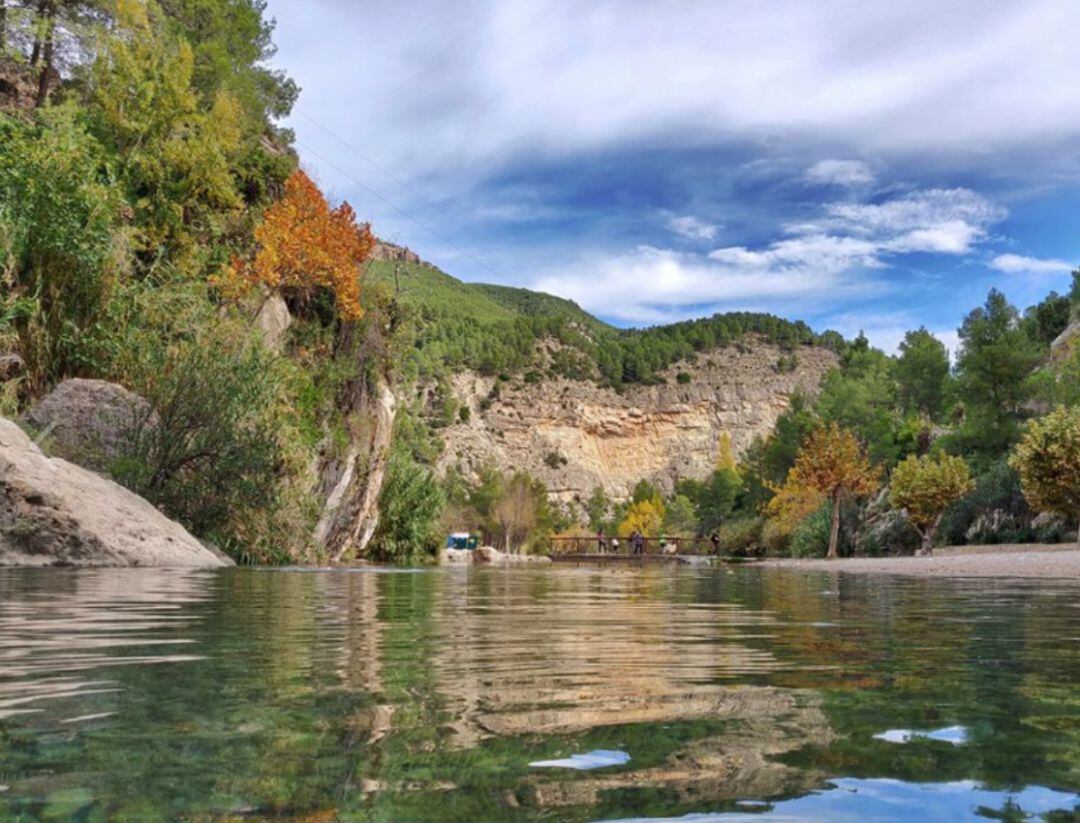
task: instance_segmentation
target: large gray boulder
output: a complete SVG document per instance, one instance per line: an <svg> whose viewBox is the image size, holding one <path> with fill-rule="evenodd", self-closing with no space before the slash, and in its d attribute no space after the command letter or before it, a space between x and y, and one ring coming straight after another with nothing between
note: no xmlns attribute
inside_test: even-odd
<svg viewBox="0 0 1080 823"><path fill-rule="evenodd" d="M47 457L13 421L0 418L0 566L104 566L219 567L233 565L230 559L205 546L182 527L157 511L150 503L103 476L61 459Z"/></svg>
<svg viewBox="0 0 1080 823"><path fill-rule="evenodd" d="M155 418L146 400L118 385L100 380L70 379L61 383L24 416L23 421L40 432L48 431L44 444L49 453L72 461L82 466L107 471L122 453L125 440L144 422L154 423Z"/></svg>

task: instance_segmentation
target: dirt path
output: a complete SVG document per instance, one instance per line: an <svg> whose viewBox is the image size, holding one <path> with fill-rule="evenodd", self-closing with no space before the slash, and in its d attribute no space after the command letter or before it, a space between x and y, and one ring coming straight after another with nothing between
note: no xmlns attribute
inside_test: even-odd
<svg viewBox="0 0 1080 823"><path fill-rule="evenodd" d="M1001 545L982 547L961 547L936 550L932 557L844 558L836 560L812 559L781 559L764 561L760 566L815 571L838 571L856 573L879 573L929 577L1003 577L1059 579L1080 582L1080 550L1074 545Z"/></svg>

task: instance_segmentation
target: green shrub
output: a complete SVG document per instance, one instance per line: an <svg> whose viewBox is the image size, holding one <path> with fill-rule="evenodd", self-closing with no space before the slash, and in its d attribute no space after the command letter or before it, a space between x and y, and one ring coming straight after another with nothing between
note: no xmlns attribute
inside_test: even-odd
<svg viewBox="0 0 1080 823"><path fill-rule="evenodd" d="M440 485L431 473L414 462L406 450L396 447L389 461L379 499L379 522L369 550L371 557L376 560L403 564L417 561L425 555L433 555L438 546L438 539L434 529L446 501Z"/></svg>
<svg viewBox="0 0 1080 823"><path fill-rule="evenodd" d="M155 413L133 423L126 451L113 470L118 481L142 495L197 534L216 543L236 557L258 540L254 524L279 506L278 472L281 466L286 423L281 415L282 372L242 322L224 322L198 330L189 338L145 349L138 360L127 364L129 386L149 401ZM282 546L288 542L288 534L277 535Z"/></svg>
<svg viewBox="0 0 1080 823"><path fill-rule="evenodd" d="M471 418L471 411L470 407L466 405L461 405L458 416L460 423L465 424L469 423Z"/></svg>
<svg viewBox="0 0 1080 823"><path fill-rule="evenodd" d="M717 529L721 550L725 553L735 556L744 556L758 553L761 549L762 530L765 520L759 517L745 517L731 520L723 524Z"/></svg>
<svg viewBox="0 0 1080 823"><path fill-rule="evenodd" d="M678 372L676 376L676 380L678 384L688 384L692 382L692 378L690 374L686 372Z"/></svg>
<svg viewBox="0 0 1080 823"><path fill-rule="evenodd" d="M831 504L820 508L796 526L791 534L788 547L790 555L797 558L824 557L828 549L831 525Z"/></svg>
<svg viewBox="0 0 1080 823"><path fill-rule="evenodd" d="M981 517L984 521L976 531L985 539L988 533L986 519L992 516L993 511L1000 512L1018 521L1030 521L1033 515L1022 493L1019 475L1003 459L990 464L987 469L975 478L975 490L950 507L945 513L938 534L944 544L961 545L968 542L968 533ZM1031 540L1033 535L1026 537L1011 528L1009 539Z"/></svg>

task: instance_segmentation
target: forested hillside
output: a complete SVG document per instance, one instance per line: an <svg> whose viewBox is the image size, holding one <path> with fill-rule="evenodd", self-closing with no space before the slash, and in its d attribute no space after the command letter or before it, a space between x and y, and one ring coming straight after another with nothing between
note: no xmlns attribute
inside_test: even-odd
<svg viewBox="0 0 1080 823"><path fill-rule="evenodd" d="M468 368L487 374L509 373L533 367L538 341L546 339L560 343L550 368L551 373L572 379L590 380L614 387L657 382L660 373L673 364L693 358L698 353L732 345L751 334L790 351L801 345L822 345L839 352L845 343L837 332L816 335L807 325L764 314L739 312L641 330L615 328L590 315L571 301L521 288L461 282L427 264L373 261L368 265L369 278L400 290L402 302L416 310L420 321L416 349L411 359L421 377L441 377L449 370Z"/></svg>

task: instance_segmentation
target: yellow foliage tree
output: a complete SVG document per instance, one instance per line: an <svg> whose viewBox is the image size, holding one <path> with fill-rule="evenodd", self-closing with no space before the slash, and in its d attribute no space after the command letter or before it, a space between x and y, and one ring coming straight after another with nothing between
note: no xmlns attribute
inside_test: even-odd
<svg viewBox="0 0 1080 823"><path fill-rule="evenodd" d="M619 527L619 533L625 537L636 531L646 537L659 535L662 530L666 513L664 504L658 496L632 504Z"/></svg>
<svg viewBox="0 0 1080 823"><path fill-rule="evenodd" d="M1024 495L1032 507L1039 511L1056 513L1065 517L1075 517L1080 511L1080 407L1060 407L1044 417L1030 422L1010 461L1013 468L1019 473Z"/></svg>
<svg viewBox="0 0 1080 823"><path fill-rule="evenodd" d="M259 284L284 293L302 304L307 302L319 287L329 289L334 295L338 314L345 320L358 320L363 314L360 302L360 265L372 252L374 240L368 225L357 225L354 212L347 202L332 209L320 190L303 171L297 170L287 181L284 196L266 211L263 221L255 231L258 250L252 262L234 264L233 275L243 283L249 285Z"/></svg>
<svg viewBox="0 0 1080 823"><path fill-rule="evenodd" d="M810 513L826 499L832 502L832 516L828 557L836 558L839 538L841 503L846 496L863 497L875 491L879 485L879 471L871 465L866 453L853 433L833 423L810 434L801 448L784 484L777 492L776 498L770 502L770 512L780 516L794 517L800 512Z"/></svg>
<svg viewBox="0 0 1080 823"><path fill-rule="evenodd" d="M926 455L921 457L909 456L894 469L891 477L890 502L893 507L906 510L909 518L922 537L922 552L929 555L932 551L934 537L947 507L971 491L974 487L968 466L962 458L942 454L935 458Z"/></svg>
<svg viewBox="0 0 1080 823"><path fill-rule="evenodd" d="M720 434L718 442L718 455L715 468L719 471L729 470L738 475L737 464L734 455L731 436L729 432L725 430Z"/></svg>

